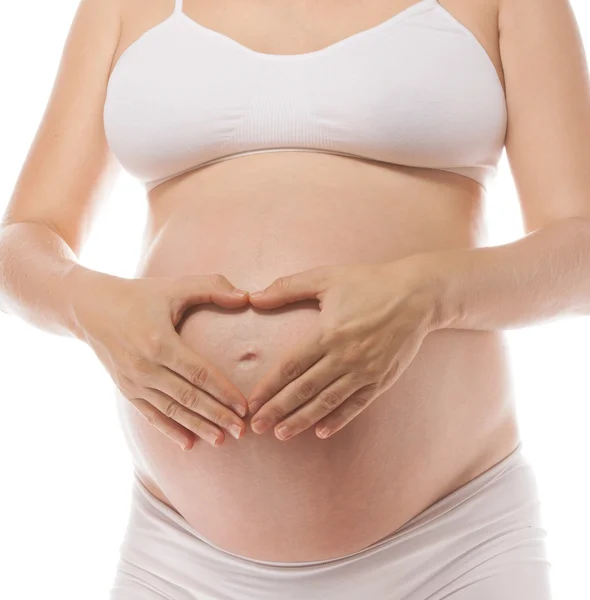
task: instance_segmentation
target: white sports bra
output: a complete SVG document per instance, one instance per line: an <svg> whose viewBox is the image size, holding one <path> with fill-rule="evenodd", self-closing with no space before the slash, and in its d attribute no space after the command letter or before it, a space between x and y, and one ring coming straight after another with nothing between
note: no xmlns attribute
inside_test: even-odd
<svg viewBox="0 0 590 600"><path fill-rule="evenodd" d="M327 152L395 164L451 171L476 180L485 190L495 176L506 139L507 111L503 87L490 57L474 35L436 0L420 0L383 22L316 51L287 55L262 53L249 48L223 34L199 24L182 11L182 0L176 0L174 11L169 17L144 33L124 51L112 70L107 87L103 115L106 141L124 170L141 181L148 191L174 176L223 160L247 154L285 150Z"/></svg>

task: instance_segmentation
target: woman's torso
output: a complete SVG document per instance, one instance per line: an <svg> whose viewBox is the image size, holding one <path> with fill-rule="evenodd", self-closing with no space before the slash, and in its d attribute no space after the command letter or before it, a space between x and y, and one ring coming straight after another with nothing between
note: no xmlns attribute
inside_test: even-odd
<svg viewBox="0 0 590 600"><path fill-rule="evenodd" d="M215 449L202 441L186 454L147 422L123 397L116 393L122 423L139 477L154 494L174 508L208 539L231 552L263 560L282 561L322 560L353 552L391 533L420 511L499 461L515 447L519 438L502 332L446 329L429 333L413 362L392 387L338 433L326 440L317 439L312 428L283 443L270 431L259 436L250 431L238 442L226 434L224 443ZM149 223L136 276L166 276L190 273L223 273L237 288L260 289L279 276L326 264L393 261L413 253L482 245L485 239L483 188L473 180L454 173L323 153L289 151L251 154L219 162L171 179L149 192ZM178 331L184 341L217 366L246 396L284 348L294 343L318 317L317 303L309 301L266 312L247 308L234 311L206 304L191 309ZM184 0L184 12L212 29L221 31L248 47L274 54L294 54L320 48L377 23L413 3L384 2L347 7L291 8L318 33L305 35L285 17L287 9L260 2L208 3ZM447 0L443 5L475 33L501 77L496 25L485 1ZM138 36L168 15L173 1L150 4L130 0L116 59ZM267 33L264 38L245 25L254 21Z"/></svg>

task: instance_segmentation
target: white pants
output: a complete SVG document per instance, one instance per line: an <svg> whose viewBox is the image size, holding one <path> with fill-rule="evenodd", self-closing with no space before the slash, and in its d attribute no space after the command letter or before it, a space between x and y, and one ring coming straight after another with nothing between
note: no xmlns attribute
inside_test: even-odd
<svg viewBox="0 0 590 600"><path fill-rule="evenodd" d="M177 513L150 493L135 476L129 523L120 550L120 557L110 600L500 600L551 600L549 568L545 545L546 532L542 527L536 479L531 465L523 454L521 443L511 454L490 469L421 512L391 535L356 553L325 561L283 563L260 561L232 554L206 540Z"/></svg>

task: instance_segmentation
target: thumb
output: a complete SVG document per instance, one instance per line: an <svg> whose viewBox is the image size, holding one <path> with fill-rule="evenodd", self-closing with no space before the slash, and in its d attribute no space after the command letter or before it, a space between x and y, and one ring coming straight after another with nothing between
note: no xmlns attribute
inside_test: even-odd
<svg viewBox="0 0 590 600"><path fill-rule="evenodd" d="M220 274L211 274L207 275L185 275L176 280L173 290L174 311L181 314L191 306L204 303L214 303L226 308L238 308L248 304L248 292L237 288L224 276Z"/></svg>
<svg viewBox="0 0 590 600"><path fill-rule="evenodd" d="M325 287L326 275L325 270L320 267L317 267L306 271L293 274L275 279L271 284L262 290L255 292L249 294L251 304L260 308L277 308L289 303L307 299L316 299Z"/></svg>

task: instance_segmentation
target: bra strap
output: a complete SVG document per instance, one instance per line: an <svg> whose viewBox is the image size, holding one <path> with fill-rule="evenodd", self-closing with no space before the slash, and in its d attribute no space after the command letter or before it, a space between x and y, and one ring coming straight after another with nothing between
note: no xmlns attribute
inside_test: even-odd
<svg viewBox="0 0 590 600"><path fill-rule="evenodd" d="M183 0L175 0L175 7L174 11L178 13L178 12L182 12Z"/></svg>

